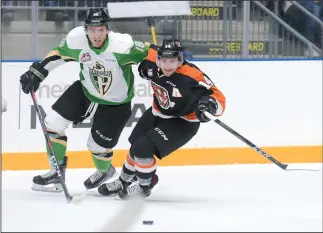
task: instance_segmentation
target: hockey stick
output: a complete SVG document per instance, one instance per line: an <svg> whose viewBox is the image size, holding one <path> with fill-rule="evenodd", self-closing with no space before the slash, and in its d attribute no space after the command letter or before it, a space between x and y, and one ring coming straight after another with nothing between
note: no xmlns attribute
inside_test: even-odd
<svg viewBox="0 0 323 233"><path fill-rule="evenodd" d="M74 196L74 197L69 194L66 184L63 178L57 162L53 148L45 125L44 120L41 114L37 101L35 93L32 89L30 92L38 118L42 128L44 136L50 152L50 158L56 171L63 189L65 196L69 204L70 203L76 203L80 201L84 198L84 195Z"/></svg>
<svg viewBox="0 0 323 233"><path fill-rule="evenodd" d="M284 164L280 162L270 155L251 142L247 139L238 133L230 127L218 119L210 113L206 111L204 113L208 118L212 120L226 130L238 138L249 146L257 152L265 157L282 169L286 171L299 170L314 171L318 171L321 169L315 169L303 168L302 166L292 165L292 168L289 168L291 165Z"/></svg>

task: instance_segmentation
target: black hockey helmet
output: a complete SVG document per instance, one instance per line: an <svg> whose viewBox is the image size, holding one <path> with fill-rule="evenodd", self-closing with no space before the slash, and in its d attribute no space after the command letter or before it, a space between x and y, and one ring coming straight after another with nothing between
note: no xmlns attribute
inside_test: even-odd
<svg viewBox="0 0 323 233"><path fill-rule="evenodd" d="M158 59L163 58L178 58L180 62L183 62L183 49L179 40L175 39L164 39L161 46L158 47L157 52Z"/></svg>
<svg viewBox="0 0 323 233"><path fill-rule="evenodd" d="M102 8L90 8L87 12L85 18L85 28L87 28L87 26L106 26L108 29L108 24L110 20L110 18L107 12Z"/></svg>

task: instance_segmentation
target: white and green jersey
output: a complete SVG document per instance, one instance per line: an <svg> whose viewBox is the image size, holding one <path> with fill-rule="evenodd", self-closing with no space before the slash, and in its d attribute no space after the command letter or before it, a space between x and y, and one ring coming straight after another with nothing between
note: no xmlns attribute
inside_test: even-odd
<svg viewBox="0 0 323 233"><path fill-rule="evenodd" d="M126 103L130 101L134 96L134 75L132 71L131 65L140 63L147 55L149 44L136 41L133 41L131 36L127 34L116 33L109 30L108 38L102 48L98 49L93 47L88 40L84 28L81 26L75 28L69 32L67 36L61 41L60 45L53 49L42 63L45 64L45 68L49 71L62 64L69 61L75 61L80 63L80 70L79 77L81 81L85 95L93 102L102 104L115 105Z"/></svg>

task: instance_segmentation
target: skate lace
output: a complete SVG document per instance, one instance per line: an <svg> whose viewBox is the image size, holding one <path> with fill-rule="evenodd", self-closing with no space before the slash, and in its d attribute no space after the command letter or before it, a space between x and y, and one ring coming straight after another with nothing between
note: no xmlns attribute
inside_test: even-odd
<svg viewBox="0 0 323 233"><path fill-rule="evenodd" d="M50 170L50 171L40 176L43 178L48 178L56 174L56 170Z"/></svg>
<svg viewBox="0 0 323 233"><path fill-rule="evenodd" d="M129 195L135 195L141 193L143 190L139 185L135 184L136 185L129 186L127 189L128 196Z"/></svg>
<svg viewBox="0 0 323 233"><path fill-rule="evenodd" d="M98 171L97 170L94 174L89 177L90 181L93 183L100 179L103 175L104 174Z"/></svg>
<svg viewBox="0 0 323 233"><path fill-rule="evenodd" d="M120 180L116 180L110 183L107 183L106 186L107 187L109 191L114 191L122 188L122 185Z"/></svg>

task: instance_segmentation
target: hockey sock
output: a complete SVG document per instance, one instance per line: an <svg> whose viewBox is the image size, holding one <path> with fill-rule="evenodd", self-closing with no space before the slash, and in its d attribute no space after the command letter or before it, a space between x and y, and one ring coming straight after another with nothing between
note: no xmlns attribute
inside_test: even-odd
<svg viewBox="0 0 323 233"><path fill-rule="evenodd" d="M149 186L151 183L152 177L156 172L157 167L156 163L156 159L154 157L152 158L141 158L135 157L135 161L134 161L136 172L135 171L139 184L143 186Z"/></svg>
<svg viewBox="0 0 323 233"><path fill-rule="evenodd" d="M96 154L92 153L92 157L94 164L98 171L104 173L108 171L111 165L111 161L113 156L113 152L109 152L109 153Z"/></svg>
<svg viewBox="0 0 323 233"><path fill-rule="evenodd" d="M155 146L152 142L149 137L145 136L138 138L131 146L130 151L130 152L133 158L135 169L135 173L138 181L140 185L144 185L148 186L152 183L151 182L153 176L156 172L157 167L156 163L156 159L154 157L155 153L156 155L157 150Z"/></svg>
<svg viewBox="0 0 323 233"><path fill-rule="evenodd" d="M64 161L64 157L66 153L67 141L67 137L65 136L59 136L59 135L55 133L49 132L49 136L51 141L52 146L58 165L63 165ZM48 147L46 144L47 153L50 159L50 152ZM51 166L52 166L52 162L53 161L49 160Z"/></svg>
<svg viewBox="0 0 323 233"><path fill-rule="evenodd" d="M135 166L133 158L132 159L129 153L125 161L121 171L121 176L120 174L121 179L127 182L129 182L134 178L135 174Z"/></svg>

